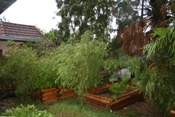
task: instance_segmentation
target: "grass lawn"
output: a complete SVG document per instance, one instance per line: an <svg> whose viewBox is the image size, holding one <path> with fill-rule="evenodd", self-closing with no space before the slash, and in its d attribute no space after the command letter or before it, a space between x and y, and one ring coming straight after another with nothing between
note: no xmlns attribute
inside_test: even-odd
<svg viewBox="0 0 175 117"><path fill-rule="evenodd" d="M148 116L150 117L155 116L153 117L158 117L157 114L159 113L155 112L157 111L153 112L149 110L155 110L151 108L149 100L138 102L125 108L118 111L110 112L104 109L98 109L89 105L88 106L85 102L82 107L77 99L69 99L59 100L49 105L45 105L40 102L42 101L31 101L27 100L23 101L20 101L15 98L11 98L7 99L4 99L2 102L2 103L7 106L3 106L2 111L3 112L7 109L11 109L13 106L14 108L19 107L22 103L25 107L28 105L35 105L36 109L42 112L43 111L45 111L53 115L53 117L148 117ZM25 110L24 109L20 111L20 113L24 113ZM13 114L8 115L11 116L13 116ZM24 116L19 116L22 117ZM160 115L159 117L161 117Z"/></svg>
<svg viewBox="0 0 175 117"><path fill-rule="evenodd" d="M40 110L46 110L48 112L52 114L56 117L139 117L138 113L133 110L129 110L129 113L121 114L117 114L116 112L112 113L106 110L102 109L98 109L93 107L86 104L83 104L83 106L80 106L80 104L77 100L73 99L70 99L66 100L58 101L50 105L36 104L36 107Z"/></svg>
<svg viewBox="0 0 175 117"><path fill-rule="evenodd" d="M2 100L3 107L2 105L2 112L3 114L6 110L16 108L17 107L21 108L21 104L25 106L26 107L29 105L34 105L38 112L45 112L49 113L53 115L53 117L163 117L159 111L155 111L158 110L154 107L156 106L150 106L152 105L151 100L148 100L148 99L140 101L128 106L123 109L117 111L111 112L108 111L104 109L99 109L86 104L85 102L82 107L81 105L80 107L80 102L76 99L69 99L59 100L51 104L47 105L42 104L41 101L34 101L30 100L21 101L16 98L10 98ZM22 108L24 109L17 109L17 111L7 115L9 116L16 115L13 113L17 113L18 114L17 117L25 117L24 114L25 113L29 114L28 116L34 117L30 114L35 112L31 110L26 108ZM43 117L43 116L39 116L39 117ZM45 117L49 117L47 116L45 116Z"/></svg>

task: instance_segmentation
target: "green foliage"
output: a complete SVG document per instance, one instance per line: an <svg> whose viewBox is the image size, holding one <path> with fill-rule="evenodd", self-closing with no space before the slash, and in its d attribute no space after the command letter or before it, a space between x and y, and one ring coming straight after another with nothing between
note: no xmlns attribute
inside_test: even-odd
<svg viewBox="0 0 175 117"><path fill-rule="evenodd" d="M49 54L46 54L41 57L39 57L37 61L34 61L38 64L34 67L37 67L35 68L39 70L38 71L36 75L35 73L36 77L36 79L34 83L36 88L43 89L50 88L55 86L57 86L55 87L60 86L60 83L59 82L55 82L55 81L58 76L56 73L56 70L53 69L53 66L56 66L52 63L51 59L53 58L50 56L47 55Z"/></svg>
<svg viewBox="0 0 175 117"><path fill-rule="evenodd" d="M174 25L172 26L171 26L167 28L157 28L154 30L153 37L158 37L154 43L147 44L144 48L144 49L143 53L146 54L149 59L156 59L161 57L163 60L163 58L167 58L171 57L170 58L175 56L175 49L174 51L175 45L175 41L172 39L175 38L174 32L175 30L175 25Z"/></svg>
<svg viewBox="0 0 175 117"><path fill-rule="evenodd" d="M30 48L34 51L36 52L37 56L40 56L38 57L42 56L52 50L54 48L50 48L49 45L52 43L47 43L47 41L45 42L38 42L34 43L30 42L25 43L26 46Z"/></svg>
<svg viewBox="0 0 175 117"><path fill-rule="evenodd" d="M28 47L26 45L19 47L17 51L12 51L14 50L9 51L8 56L7 64L0 70L5 71L2 77L9 78L13 80L17 89L16 88L16 93L20 96L24 98L28 97L35 89L42 89L49 88L55 86L60 86L72 88L75 90L78 95L82 95L89 87L96 87L102 83L101 71L109 71L110 76L119 66L125 66L119 62L115 59L111 58L108 58L110 53L107 51L107 47L106 43L96 40L92 40L93 37L92 32L88 31L83 35L81 37L81 41L77 43L73 40L66 44L62 43L62 45L50 52L46 53L42 55L38 54L37 48L33 49L33 45ZM120 60L127 60L124 57Z"/></svg>
<svg viewBox="0 0 175 117"><path fill-rule="evenodd" d="M10 78L13 80L14 80L15 85L17 88L16 92L20 94L23 93L25 95L26 95L33 90L35 84L30 82L34 82L35 78L36 78L35 75L37 71L36 66L35 68L37 59L36 53L30 48L25 47L27 46L23 46L22 48L18 49L18 51L17 52L13 51L14 50L9 51L8 55L9 55L6 66L5 65L5 70L6 70L8 74L5 74Z"/></svg>
<svg viewBox="0 0 175 117"><path fill-rule="evenodd" d="M127 83L129 79L127 78L122 78L120 82L116 83L113 84L109 89L109 91L117 95L119 95L123 93L125 89L126 83Z"/></svg>
<svg viewBox="0 0 175 117"><path fill-rule="evenodd" d="M79 37L85 32L88 30L91 30L96 37L96 39L101 39L103 40L108 38L109 34L109 30L111 29L110 24L111 18L110 14L110 10L113 1L107 0L90 1L80 0L56 0L58 9L60 9L58 13L57 12L58 16L61 16L62 20L58 25L59 30L59 34L58 38L62 41L67 42L72 33L76 38L80 39ZM100 37L108 37L106 38L98 38Z"/></svg>
<svg viewBox="0 0 175 117"><path fill-rule="evenodd" d="M8 39L7 46L14 46L15 43L13 42L15 41L9 40Z"/></svg>
<svg viewBox="0 0 175 117"><path fill-rule="evenodd" d="M108 54L107 53L105 48L106 44L102 42L100 42L96 40L91 40L92 36L91 32L87 31L81 38L81 39L80 43L77 43L63 44L55 51L49 56L52 56L52 64L54 64L53 69L56 69L57 71L58 76L57 81L61 82L62 86L65 87L69 87L73 88L76 92L77 94L82 95L85 90L90 87L96 87L101 81L100 75L100 71L103 67L103 61Z"/></svg>
<svg viewBox="0 0 175 117"><path fill-rule="evenodd" d="M134 81L137 86L142 91L150 98L154 100L159 107L161 112L166 112L166 114L168 114L170 110L170 109L175 108L175 99L174 95L175 89L173 82L175 82L174 76L175 74L174 69L175 71L175 63L174 65L175 57L175 49L174 51L175 45L174 36L175 26L173 22L173 25L166 28L158 28L154 30L153 37L158 39L156 39L156 41L149 44L144 47L144 51L143 52L147 57L147 62L143 62L143 60L140 64L140 69L138 65L138 68L142 71L138 72L137 71L136 77Z"/></svg>
<svg viewBox="0 0 175 117"><path fill-rule="evenodd" d="M50 41L56 45L59 45L61 43L57 41L60 41L57 39L58 35L58 33L59 31L55 29L52 29L52 30L44 34Z"/></svg>
<svg viewBox="0 0 175 117"><path fill-rule="evenodd" d="M24 98L25 98L29 97L29 93L30 95L34 90L39 88L40 89L48 88L52 87L56 85L55 82L56 73L52 69L52 65L48 60L41 57L38 57L37 52L32 49L33 48L28 47L25 45L24 45L16 51L10 50L8 54L8 59L6 64L2 67L1 72L4 73L0 75L3 75L1 76L7 78L6 80L10 79L13 80L14 84L16 87L16 93L20 96Z"/></svg>
<svg viewBox="0 0 175 117"><path fill-rule="evenodd" d="M20 107L8 109L3 113L1 114L4 116L8 116L23 117L53 117L53 115L50 115L52 114L45 112L47 111L40 111L37 109L36 108L34 105L27 105L26 107L22 105Z"/></svg>
<svg viewBox="0 0 175 117"><path fill-rule="evenodd" d="M96 40L92 40L93 36L91 31L86 31L84 35L82 35L80 41L75 43L74 39L68 43L67 44L63 43L56 49L47 55L46 54L45 59L49 60L48 64L51 64L53 68L52 69L56 74L57 80L55 81L59 83L64 87L73 88L78 95L80 96L90 87L97 87L100 83L101 85L102 81L101 72L105 72L110 75L111 75L120 67L128 66L127 62L128 58L129 57L120 54L119 57L113 58L109 55L112 53L108 52L108 51L106 43ZM108 46L109 49L111 47L109 46ZM108 79L106 80L109 80L109 76Z"/></svg>
<svg viewBox="0 0 175 117"><path fill-rule="evenodd" d="M107 43L107 50L111 57L113 58L117 57L115 58L118 58L120 53L120 49L122 45L122 43L117 42L114 38L112 41Z"/></svg>
<svg viewBox="0 0 175 117"><path fill-rule="evenodd" d="M3 56L1 56L0 59L0 88L11 88L13 86L13 82L11 78L9 77L7 77L9 76L5 74L8 74L6 70L4 70L4 66L5 66L7 62L7 58Z"/></svg>

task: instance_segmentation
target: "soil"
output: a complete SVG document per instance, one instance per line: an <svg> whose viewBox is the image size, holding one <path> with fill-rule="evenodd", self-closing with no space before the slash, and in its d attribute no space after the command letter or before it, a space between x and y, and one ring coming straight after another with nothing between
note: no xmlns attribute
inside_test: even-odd
<svg viewBox="0 0 175 117"><path fill-rule="evenodd" d="M132 115L134 117L163 117L160 113L159 114L157 110L155 106L154 108L152 105L152 101L151 101L147 99L143 99L143 100L137 102L131 105L120 110L115 112L116 113L124 115L132 114L130 116Z"/></svg>

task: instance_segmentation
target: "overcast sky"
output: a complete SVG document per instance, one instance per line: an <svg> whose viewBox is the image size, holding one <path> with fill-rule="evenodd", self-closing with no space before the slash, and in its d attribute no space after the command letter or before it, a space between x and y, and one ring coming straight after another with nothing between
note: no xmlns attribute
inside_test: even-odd
<svg viewBox="0 0 175 117"><path fill-rule="evenodd" d="M55 0L17 0L16 2L3 12L0 16L0 18L1 18L5 17L9 22L22 24L33 25L38 27L43 30L47 32L51 30L52 28L56 28L56 26L60 20L60 19L57 15L56 17L56 12L58 11Z"/></svg>

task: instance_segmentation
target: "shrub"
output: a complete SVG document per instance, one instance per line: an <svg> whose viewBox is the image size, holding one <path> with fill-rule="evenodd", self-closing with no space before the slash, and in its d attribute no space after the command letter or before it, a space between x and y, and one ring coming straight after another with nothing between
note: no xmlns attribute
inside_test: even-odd
<svg viewBox="0 0 175 117"><path fill-rule="evenodd" d="M13 80L16 87L16 93L18 97L29 98L29 95L36 89L43 89L52 87L56 85L55 81L56 73L52 68L52 64L49 62L49 59L45 59L44 57L39 57L36 52L36 51L31 48L32 47L28 47L25 45L21 46L23 47L18 48L18 51L10 50L8 54L9 55L8 58L6 65L5 64L1 70L1 72L5 71L5 72L2 77L4 76Z"/></svg>
<svg viewBox="0 0 175 117"><path fill-rule="evenodd" d="M53 115L51 115L51 114L44 111L40 111L37 109L36 108L34 105L27 105L26 107L22 105L20 107L8 109L3 113L2 114L3 116L7 116L22 117L53 117Z"/></svg>
<svg viewBox="0 0 175 117"><path fill-rule="evenodd" d="M109 91L117 95L119 95L123 93L125 89L125 87L127 83L127 81L130 79L126 78L122 78L120 82L114 83L109 89Z"/></svg>

